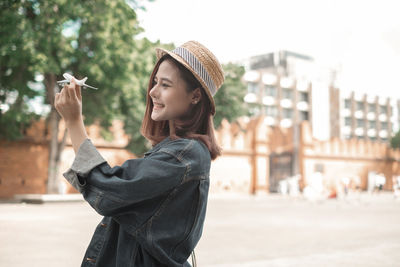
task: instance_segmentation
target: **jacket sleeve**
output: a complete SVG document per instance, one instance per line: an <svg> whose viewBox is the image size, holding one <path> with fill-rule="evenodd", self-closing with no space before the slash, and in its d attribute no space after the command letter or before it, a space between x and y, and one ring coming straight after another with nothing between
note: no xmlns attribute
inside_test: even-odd
<svg viewBox="0 0 400 267"><path fill-rule="evenodd" d="M154 152L151 156L144 158L127 160L120 166L110 167L88 138L79 147L78 152L72 165L63 175L78 191L82 193L86 201L100 214L106 216L116 216L127 212L134 205L159 196L179 185L187 172L188 167L171 154L163 152Z"/></svg>

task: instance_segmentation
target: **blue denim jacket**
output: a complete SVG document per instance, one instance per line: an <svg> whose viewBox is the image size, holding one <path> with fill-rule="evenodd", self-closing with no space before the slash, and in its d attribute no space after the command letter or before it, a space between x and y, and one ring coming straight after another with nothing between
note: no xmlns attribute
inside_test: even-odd
<svg viewBox="0 0 400 267"><path fill-rule="evenodd" d="M168 137L148 151L143 158L126 160L122 165L111 168L88 138L81 145L72 166L63 175L78 191L82 193L86 201L101 215L105 216L97 227L83 259L82 266L117 266L124 267L133 266L137 267L144 266L190 266L187 260L201 237L206 210L209 185L209 173L211 160L209 152L205 145L200 141L189 139L182 139L172 140Z"/></svg>

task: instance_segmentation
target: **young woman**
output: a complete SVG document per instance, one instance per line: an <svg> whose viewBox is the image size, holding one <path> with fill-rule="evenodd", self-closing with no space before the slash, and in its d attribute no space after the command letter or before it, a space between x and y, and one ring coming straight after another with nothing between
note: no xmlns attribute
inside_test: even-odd
<svg viewBox="0 0 400 267"><path fill-rule="evenodd" d="M209 185L210 161L220 155L220 149L214 137L212 117L215 113L214 95L224 80L223 71L218 61L210 51L198 42L190 41L171 51L157 49L157 62L150 78L147 96L147 104L142 125L142 134L152 143L153 148L145 154L143 158L126 160L122 165L111 168L87 137L82 118L82 103L81 90L74 80L55 96L55 107L66 122L76 156L72 166L63 175L84 197L87 202L100 214L104 217L96 229L82 262L82 266L190 266L187 260L201 237L206 210Z"/></svg>

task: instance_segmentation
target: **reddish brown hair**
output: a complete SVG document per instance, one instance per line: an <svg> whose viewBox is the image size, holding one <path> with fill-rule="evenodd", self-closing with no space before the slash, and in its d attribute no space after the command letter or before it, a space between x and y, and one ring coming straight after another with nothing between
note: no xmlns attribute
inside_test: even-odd
<svg viewBox="0 0 400 267"><path fill-rule="evenodd" d="M221 150L216 141L214 131L213 117L211 114L211 104L206 93L194 75L181 64L170 56L165 54L156 64L150 78L146 98L146 109L142 124L141 132L143 136L151 142L153 146L157 144L170 135L170 139L187 138L196 139L204 143L208 148L212 160L216 159L221 154ZM179 70L180 75L187 85L186 92L191 92L197 88L201 88L201 99L199 103L195 105L192 105L184 121L155 121L151 119L151 115L153 107L153 103L149 93L154 85L154 78L161 63L166 60L169 60L175 64Z"/></svg>

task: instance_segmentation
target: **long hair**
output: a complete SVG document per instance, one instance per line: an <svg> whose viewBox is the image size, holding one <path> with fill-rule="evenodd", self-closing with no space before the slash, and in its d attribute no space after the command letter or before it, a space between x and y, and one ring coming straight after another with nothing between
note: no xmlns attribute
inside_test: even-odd
<svg viewBox="0 0 400 267"><path fill-rule="evenodd" d="M217 144L214 132L213 116L211 114L211 104L207 95L201 85L191 72L169 55L165 55L156 64L150 78L146 96L146 109L143 120L141 130L142 135L151 142L153 146L159 143L165 138L169 136L171 139L186 138L196 139L204 143L208 148L212 160L216 159L221 153L221 149ZM180 76L185 82L187 86L186 89L189 93L197 88L201 88L201 100L195 105L191 105L190 108L184 121L155 121L151 119L151 115L153 108L153 102L149 93L154 85L154 78L161 63L166 60L169 60L175 64L179 70Z"/></svg>

